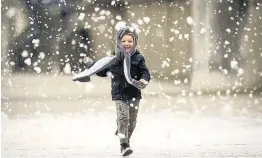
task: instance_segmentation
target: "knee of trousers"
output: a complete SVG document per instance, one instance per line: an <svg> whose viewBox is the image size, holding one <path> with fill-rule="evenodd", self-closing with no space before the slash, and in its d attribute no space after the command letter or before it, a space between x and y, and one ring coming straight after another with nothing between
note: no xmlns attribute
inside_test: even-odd
<svg viewBox="0 0 262 158"><path fill-rule="evenodd" d="M126 116L121 116L117 118L117 122L120 121L125 122L129 122L129 118Z"/></svg>

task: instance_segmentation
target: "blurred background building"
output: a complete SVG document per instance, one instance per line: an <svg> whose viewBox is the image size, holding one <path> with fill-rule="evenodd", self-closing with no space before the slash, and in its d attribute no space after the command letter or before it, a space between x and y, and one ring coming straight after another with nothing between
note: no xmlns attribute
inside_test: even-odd
<svg viewBox="0 0 262 158"><path fill-rule="evenodd" d="M261 44L262 38L262 0L160 0L98 0L94 1L90 0L2 0L2 22L1 67L2 73L36 73L45 75L54 73L65 74L70 74L81 71L85 68L82 60L85 55L97 59L112 53L114 46L115 27L119 22L124 21L137 24L141 31L139 35L139 50L144 54L148 66L152 73L153 79L166 80L177 85L189 85L192 90L205 89L220 89L224 90L228 88L240 91L261 91L262 83L262 48Z"/></svg>

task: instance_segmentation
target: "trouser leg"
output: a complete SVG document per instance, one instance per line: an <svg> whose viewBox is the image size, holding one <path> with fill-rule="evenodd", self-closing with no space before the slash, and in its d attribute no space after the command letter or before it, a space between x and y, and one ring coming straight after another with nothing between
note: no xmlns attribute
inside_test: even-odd
<svg viewBox="0 0 262 158"><path fill-rule="evenodd" d="M120 139L120 143L122 144L124 143L128 143L128 133L129 117L129 107L127 102L121 100L117 100L116 102L115 100L116 105L117 117L117 127L118 135Z"/></svg>
<svg viewBox="0 0 262 158"><path fill-rule="evenodd" d="M129 108L129 119L128 134L128 139L129 141L135 128L137 123L137 113L138 115L139 104L140 100L134 100L133 102L132 100Z"/></svg>

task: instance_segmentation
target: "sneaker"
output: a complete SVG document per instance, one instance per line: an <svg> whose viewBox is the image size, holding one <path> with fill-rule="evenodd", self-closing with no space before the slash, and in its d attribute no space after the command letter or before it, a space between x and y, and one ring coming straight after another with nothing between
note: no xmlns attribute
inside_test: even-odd
<svg viewBox="0 0 262 158"><path fill-rule="evenodd" d="M121 155L123 156L127 156L133 153L133 151L130 147L129 144L125 143L121 144Z"/></svg>

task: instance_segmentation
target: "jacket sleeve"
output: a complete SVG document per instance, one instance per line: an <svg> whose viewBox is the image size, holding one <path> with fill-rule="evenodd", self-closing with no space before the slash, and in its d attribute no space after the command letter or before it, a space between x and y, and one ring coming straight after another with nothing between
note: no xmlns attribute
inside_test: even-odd
<svg viewBox="0 0 262 158"><path fill-rule="evenodd" d="M106 68L96 73L97 76L102 77L107 77L107 73L109 70L109 68Z"/></svg>
<svg viewBox="0 0 262 158"><path fill-rule="evenodd" d="M141 79L143 79L149 82L151 78L150 75L150 73L145 63L145 61L144 57L142 57L139 63L139 70L141 77Z"/></svg>

